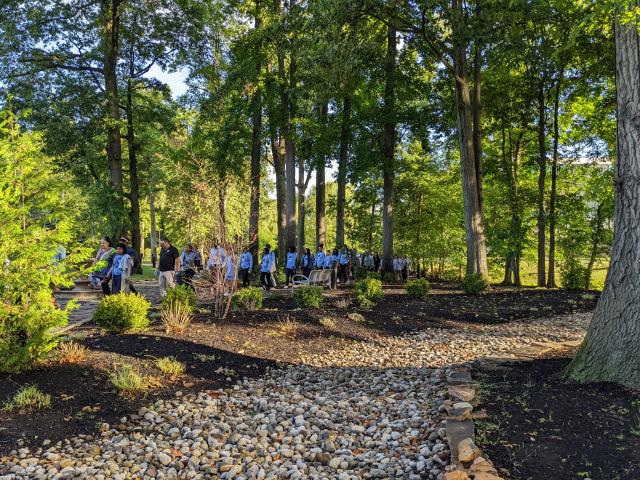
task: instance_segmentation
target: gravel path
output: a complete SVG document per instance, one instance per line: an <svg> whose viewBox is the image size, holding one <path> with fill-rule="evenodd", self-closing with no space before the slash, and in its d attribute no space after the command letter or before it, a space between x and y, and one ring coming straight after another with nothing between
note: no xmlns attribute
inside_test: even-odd
<svg viewBox="0 0 640 480"><path fill-rule="evenodd" d="M372 478L440 479L450 456L445 441L442 406L446 390L444 367L482 357L503 353L534 342L575 340L582 338L591 314L574 314L549 319L493 325L452 322L445 328L432 328L400 337L380 336L371 342L355 342L351 348L337 350L305 359L306 364L271 371L262 378L242 381L231 389L205 392L157 402L113 427L105 424L100 437L83 436L33 451L23 448L0 464L0 480L60 478L117 479L140 478L303 479L349 479Z"/></svg>
<svg viewBox="0 0 640 480"><path fill-rule="evenodd" d="M379 335L377 339L369 342L354 342L353 348L347 349L341 348L323 354L304 358L305 363L319 367L332 365L337 366L355 366L392 367L441 367L468 362L484 357L507 353L517 348L536 342L558 342L582 339L591 319L591 313L579 313L523 322L488 325L476 324L465 322L449 322L446 328L426 328L422 331L397 337Z"/></svg>

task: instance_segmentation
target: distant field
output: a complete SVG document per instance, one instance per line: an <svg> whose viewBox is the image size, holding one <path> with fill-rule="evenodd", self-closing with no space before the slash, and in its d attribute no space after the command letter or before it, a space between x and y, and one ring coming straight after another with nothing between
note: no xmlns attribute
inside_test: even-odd
<svg viewBox="0 0 640 480"><path fill-rule="evenodd" d="M591 288L595 290L601 290L603 289L609 263L609 258L605 259L599 259L596 263L592 275ZM537 286L537 265L535 261L523 261L521 264L521 279L523 286ZM495 268L490 271L491 283L500 283L503 279L503 273ZM560 277L560 266L556 265L556 281L558 285L562 287Z"/></svg>

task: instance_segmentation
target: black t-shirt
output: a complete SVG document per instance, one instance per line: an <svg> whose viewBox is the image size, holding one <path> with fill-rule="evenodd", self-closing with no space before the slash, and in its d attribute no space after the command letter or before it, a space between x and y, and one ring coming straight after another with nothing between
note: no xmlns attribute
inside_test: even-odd
<svg viewBox="0 0 640 480"><path fill-rule="evenodd" d="M174 246L170 246L166 249L161 249L160 253L159 270L160 272L173 271L175 268L175 260L180 257L178 250Z"/></svg>

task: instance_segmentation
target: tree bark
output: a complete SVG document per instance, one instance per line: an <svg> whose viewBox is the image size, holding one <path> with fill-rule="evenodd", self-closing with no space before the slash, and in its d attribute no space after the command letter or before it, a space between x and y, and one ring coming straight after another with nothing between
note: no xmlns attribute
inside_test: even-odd
<svg viewBox="0 0 640 480"><path fill-rule="evenodd" d="M461 153L461 167L467 252L467 274L478 274L488 280L488 272L483 215L481 208L481 200L479 196L478 179L473 142L472 112L466 62L466 50L463 45L456 45L455 50L454 66L456 71L455 80L457 106L458 130Z"/></svg>
<svg viewBox="0 0 640 480"><path fill-rule="evenodd" d="M336 230L336 243L338 248L343 247L345 242L345 214L346 192L346 181L348 154L351 134L350 130L351 100L350 95L345 95L343 101L341 135L338 163L337 188Z"/></svg>
<svg viewBox="0 0 640 480"><path fill-rule="evenodd" d="M544 86L544 75L542 80L538 83L538 165L539 169L538 178L538 192L537 238L538 253L537 258L537 283L538 287L544 287L546 278L546 246L545 231L546 227L545 210L545 191L547 160L546 155L546 112Z"/></svg>
<svg viewBox="0 0 640 480"><path fill-rule="evenodd" d="M251 109L252 138L251 157L251 180L250 203L249 228L249 248L253 258L253 265L257 269L258 261L259 229L260 201L261 165L261 146L262 124L262 93L258 86L252 100ZM254 30L259 30L262 24L262 19L260 15L260 1L256 0L255 9L255 19ZM258 53L259 60L256 63L256 85L259 84L259 76L263 65Z"/></svg>
<svg viewBox="0 0 640 480"><path fill-rule="evenodd" d="M104 69L107 123L107 151L109 167L109 183L119 196L122 203L122 167L121 138L119 125L120 117L118 97L117 72L117 64L119 52L119 34L120 16L119 7L122 0L103 0L102 7L102 13L104 20L104 35L103 39L105 60L104 61Z"/></svg>
<svg viewBox="0 0 640 480"><path fill-rule="evenodd" d="M555 91L553 129L554 127L553 140L553 151L551 181L551 187L549 207L549 258L547 288L556 288L555 273L555 244L556 206L557 176L558 159L559 137L559 100L561 89L561 85L565 68L561 68L558 75Z"/></svg>
<svg viewBox="0 0 640 480"><path fill-rule="evenodd" d="M315 221L316 225L316 248L321 244L326 244L326 185L325 172L326 160L323 148L318 153L317 157L316 174L316 217ZM319 120L321 125L326 126L328 110L327 102L321 102L319 110Z"/></svg>
<svg viewBox="0 0 640 480"><path fill-rule="evenodd" d="M157 258L156 245L157 244L156 237L156 214L154 198L154 186L152 180L151 182L149 192L150 221L150 241L151 259L153 268L156 268L156 262Z"/></svg>
<svg viewBox="0 0 640 480"><path fill-rule="evenodd" d="M127 138L129 165L130 195L129 193L130 207L131 239L131 244L134 248L139 249L141 244L141 230L140 211L139 188L137 153L138 150L135 138L133 104L132 80L134 75L133 48L130 55L129 70L129 77L127 81L126 107L127 127Z"/></svg>
<svg viewBox="0 0 640 480"><path fill-rule="evenodd" d="M615 25L617 107L617 160L615 176L615 198L614 231L610 265L604 290L595 309L585 340L566 372L570 378L583 382L600 381L613 381L636 389L640 388L640 349L638 345L640 333L640 276L637 269L640 262L640 223L637 216L640 209L640 100L640 37L635 21L622 25Z"/></svg>
<svg viewBox="0 0 640 480"><path fill-rule="evenodd" d="M383 108L384 114L383 165L383 204L382 249L381 268L383 273L393 271L393 220L395 153L396 128L395 117L395 74L397 50L397 40L396 29L390 23L387 29L387 49L385 63L385 77L384 104Z"/></svg>
<svg viewBox="0 0 640 480"><path fill-rule="evenodd" d="M278 56L278 66L280 78L280 95L282 123L281 137L284 143L285 169L285 193L286 231L286 247L295 246L296 242L296 196L295 145L292 139L292 128L291 121L293 113L293 103L289 92L295 85L296 67L295 56L291 53L288 76L286 71L284 54L281 52Z"/></svg>
<svg viewBox="0 0 640 480"><path fill-rule="evenodd" d="M286 188L285 179L284 148L282 138L277 144L274 133L271 138L272 153L276 180L276 200L278 227L278 258L281 263L286 249L286 227L285 192Z"/></svg>
<svg viewBox="0 0 640 480"><path fill-rule="evenodd" d="M481 72L482 64L481 47L477 43L474 47L474 57L473 74L474 78L473 89L472 109L473 129L473 140L476 180L478 192L478 202L480 211L483 212L483 193L482 170L482 128L481 119L482 113L481 90Z"/></svg>
<svg viewBox="0 0 640 480"><path fill-rule="evenodd" d="M305 240L305 195L306 188L305 179L305 173L304 162L302 158L298 158L298 182L297 186L298 192L298 208L297 231L297 240L296 247L298 260L305 253L303 252Z"/></svg>

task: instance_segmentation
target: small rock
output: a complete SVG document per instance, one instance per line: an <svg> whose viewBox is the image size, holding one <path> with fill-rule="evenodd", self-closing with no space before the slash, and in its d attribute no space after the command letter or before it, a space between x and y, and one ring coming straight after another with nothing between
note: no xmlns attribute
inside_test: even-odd
<svg viewBox="0 0 640 480"><path fill-rule="evenodd" d="M481 452L477 446L474 443L471 438L467 438L458 443L458 457L460 462L465 463L470 463L478 457L481 456Z"/></svg>

